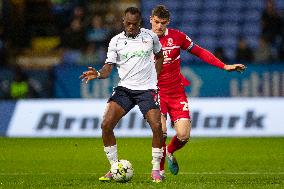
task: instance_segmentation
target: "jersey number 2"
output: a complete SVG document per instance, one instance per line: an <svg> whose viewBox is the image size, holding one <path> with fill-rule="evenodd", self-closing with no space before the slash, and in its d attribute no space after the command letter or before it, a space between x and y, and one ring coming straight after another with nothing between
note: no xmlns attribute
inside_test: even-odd
<svg viewBox="0 0 284 189"><path fill-rule="evenodd" d="M180 104L183 104L183 111L188 111L189 110L188 105L188 103L186 102L180 102Z"/></svg>

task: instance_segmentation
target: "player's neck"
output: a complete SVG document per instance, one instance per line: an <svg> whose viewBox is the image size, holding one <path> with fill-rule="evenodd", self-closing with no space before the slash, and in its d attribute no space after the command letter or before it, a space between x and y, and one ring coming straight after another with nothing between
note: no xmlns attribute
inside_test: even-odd
<svg viewBox="0 0 284 189"><path fill-rule="evenodd" d="M168 35L168 28L166 28L162 35L161 35L157 37L161 38L165 36Z"/></svg>
<svg viewBox="0 0 284 189"><path fill-rule="evenodd" d="M129 36L125 30L124 31L124 35L128 38L133 38L133 39L137 37L141 32L141 28L140 27L136 34L130 35Z"/></svg>

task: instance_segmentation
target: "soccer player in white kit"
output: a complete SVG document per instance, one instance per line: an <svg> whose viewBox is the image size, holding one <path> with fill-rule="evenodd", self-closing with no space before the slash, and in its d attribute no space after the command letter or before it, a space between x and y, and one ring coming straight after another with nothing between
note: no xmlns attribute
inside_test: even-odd
<svg viewBox="0 0 284 189"><path fill-rule="evenodd" d="M141 12L136 7L130 7L125 10L124 17L124 31L111 39L108 49L106 62L102 68L98 71L91 67L80 76L86 82L93 79L103 79L108 77L115 64L117 68L120 80L111 97L109 98L101 126L102 130L102 135L104 146L104 150L111 165L118 160L117 153L117 148L116 141L113 130L116 125L122 117L128 113L137 104L140 110L152 129L153 134L152 145L152 162L153 166L151 176L154 182L161 182L162 178L159 171L161 158L163 157L162 134L161 116L157 93L157 77L160 73L163 61L162 47L156 34L149 29L140 28L141 16ZM98 179L102 181L109 181L113 178L110 170L107 174ZM153 53L155 57L155 63L152 57Z"/></svg>

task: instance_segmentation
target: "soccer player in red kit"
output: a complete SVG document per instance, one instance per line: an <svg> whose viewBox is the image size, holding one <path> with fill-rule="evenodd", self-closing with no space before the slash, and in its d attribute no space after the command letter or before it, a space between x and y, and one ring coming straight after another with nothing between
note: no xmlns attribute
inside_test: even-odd
<svg viewBox="0 0 284 189"><path fill-rule="evenodd" d="M179 169L177 161L173 154L176 151L182 148L188 141L190 137L190 113L188 105L188 101L185 92L184 87L190 84L182 75L180 66L181 62L180 53L182 49L198 57L205 62L224 70L229 71L241 71L245 70L245 66L242 64L237 64L227 65L214 56L213 54L194 43L192 41L186 34L180 31L166 27L170 21L170 13L164 5L158 5L152 10L152 14L150 18L150 22L152 26L152 31L157 34L162 45L164 60L162 69L158 79L158 83L160 99L160 105L162 116L162 123L164 138L164 157L161 162L160 174L164 175L165 156L167 158L168 166L171 173L175 175L178 174ZM166 142L167 131L166 124L167 114L169 114L172 125L176 132L176 135L171 140L167 147Z"/></svg>

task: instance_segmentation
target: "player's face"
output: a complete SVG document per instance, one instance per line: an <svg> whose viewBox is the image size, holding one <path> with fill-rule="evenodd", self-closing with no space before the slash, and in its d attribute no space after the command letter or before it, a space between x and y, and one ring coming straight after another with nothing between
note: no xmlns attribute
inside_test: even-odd
<svg viewBox="0 0 284 189"><path fill-rule="evenodd" d="M164 35L166 31L167 26L169 23L169 19L163 19L156 16L152 16L154 17L150 17L150 22L152 25L152 31L158 35L159 37Z"/></svg>
<svg viewBox="0 0 284 189"><path fill-rule="evenodd" d="M125 18L124 16L124 20L123 22L126 34L130 37L134 37L139 33L140 27L140 18L138 14L136 14L126 13Z"/></svg>

